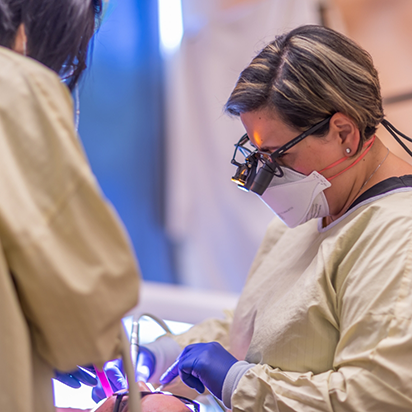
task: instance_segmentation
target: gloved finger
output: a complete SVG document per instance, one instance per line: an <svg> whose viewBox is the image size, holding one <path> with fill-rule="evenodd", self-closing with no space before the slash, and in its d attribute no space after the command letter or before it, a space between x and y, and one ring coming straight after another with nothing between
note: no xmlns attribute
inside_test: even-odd
<svg viewBox="0 0 412 412"><path fill-rule="evenodd" d="M190 374L183 371L181 371L180 376L182 381L188 386L194 389L200 394L201 394L205 391L205 387L201 381L197 378Z"/></svg>
<svg viewBox="0 0 412 412"><path fill-rule="evenodd" d="M181 354L179 362L179 374L183 382L190 387L196 389L200 393L204 393L205 389L204 383L199 379L201 378L194 369L194 364L198 363L194 348L190 348L188 347L186 351Z"/></svg>
<svg viewBox="0 0 412 412"><path fill-rule="evenodd" d="M179 375L179 357L166 371L160 378L159 380L160 384L164 385L169 383Z"/></svg>
<svg viewBox="0 0 412 412"><path fill-rule="evenodd" d="M80 382L88 386L93 386L97 385L97 381L96 377L92 375L88 372L84 370L80 367L78 367L78 369L70 373L70 374Z"/></svg>
<svg viewBox="0 0 412 412"><path fill-rule="evenodd" d="M112 388L115 392L122 389L127 389L127 383L123 373L123 365L121 360L117 359L117 360L107 362L104 367L104 370Z"/></svg>
<svg viewBox="0 0 412 412"><path fill-rule="evenodd" d="M107 362L104 366L103 369L108 379L113 391L115 392L121 389L127 389L127 383L122 373L123 366L121 360L117 359L116 360ZM93 389L91 395L93 400L97 403L106 397L104 390L99 379L97 385Z"/></svg>
<svg viewBox="0 0 412 412"><path fill-rule="evenodd" d="M142 368L136 369L135 375L136 379L136 382L147 382L150 376L150 372L148 368L144 366L140 367Z"/></svg>
<svg viewBox="0 0 412 412"><path fill-rule="evenodd" d="M95 401L97 403L99 402L106 397L105 393L99 381L98 385L93 388L91 396L94 402Z"/></svg>
<svg viewBox="0 0 412 412"><path fill-rule="evenodd" d="M142 381L147 382L152 375L155 369L156 359L154 355L150 350L143 346L140 346L138 355L136 368L135 372L137 381Z"/></svg>
<svg viewBox="0 0 412 412"><path fill-rule="evenodd" d="M78 379L74 377L69 373L65 373L55 370L55 379L56 379L64 384L68 386L76 389L81 387L81 385Z"/></svg>
<svg viewBox="0 0 412 412"><path fill-rule="evenodd" d="M95 369L93 365L85 365L80 366L80 368L87 371L93 373L91 374L96 375L96 373Z"/></svg>

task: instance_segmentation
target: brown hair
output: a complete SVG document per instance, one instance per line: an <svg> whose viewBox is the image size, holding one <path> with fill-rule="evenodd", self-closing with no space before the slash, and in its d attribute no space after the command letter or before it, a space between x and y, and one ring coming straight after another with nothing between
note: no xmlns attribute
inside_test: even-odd
<svg viewBox="0 0 412 412"><path fill-rule="evenodd" d="M359 147L376 132L377 127L384 117L378 74L368 53L342 34L322 26L306 25L279 36L265 47L242 72L225 106L226 113L238 116L243 113L265 108L271 108L290 126L302 131L337 112L343 113L351 118L360 130L361 140ZM314 134L324 136L329 126L327 125Z"/></svg>

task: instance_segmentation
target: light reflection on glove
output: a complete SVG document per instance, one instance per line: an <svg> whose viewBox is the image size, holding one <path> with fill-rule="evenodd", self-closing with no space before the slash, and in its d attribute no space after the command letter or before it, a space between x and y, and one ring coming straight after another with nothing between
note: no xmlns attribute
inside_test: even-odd
<svg viewBox="0 0 412 412"><path fill-rule="evenodd" d="M222 389L225 378L229 370L237 360L217 342L212 342L208 343L199 343L190 345L185 348L179 356L175 363L164 373L160 379L160 384L165 384L170 383L173 379L179 375L185 384L201 393L205 391L205 385L217 398L222 399Z"/></svg>
<svg viewBox="0 0 412 412"><path fill-rule="evenodd" d="M154 355L150 350L143 346L140 346L138 356L135 374L136 374L136 381L141 381L146 382L154 372L156 360ZM110 361L105 364L103 369L114 392L123 389L127 389L127 383L124 371L122 359L115 359L117 360ZM99 381L92 391L92 398L96 403L106 397L104 391L100 382Z"/></svg>
<svg viewBox="0 0 412 412"><path fill-rule="evenodd" d="M140 381L147 382L152 375L155 369L156 364L156 360L155 356L152 351L144 346L140 346L138 356L135 374L136 374L136 381Z"/></svg>
<svg viewBox="0 0 412 412"><path fill-rule="evenodd" d="M95 376L95 372L94 368L91 364L90 366L80 367L73 371L69 372L63 372L56 370L54 371L55 375L54 378L59 381L73 388L80 388L82 383L88 386L94 386L97 384L97 380ZM88 373L89 370L92 374Z"/></svg>

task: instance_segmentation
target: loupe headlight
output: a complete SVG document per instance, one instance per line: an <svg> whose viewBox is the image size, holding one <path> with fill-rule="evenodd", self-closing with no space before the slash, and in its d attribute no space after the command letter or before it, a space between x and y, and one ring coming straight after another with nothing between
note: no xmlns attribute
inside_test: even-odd
<svg viewBox="0 0 412 412"><path fill-rule="evenodd" d="M249 141L249 137L245 133L235 145L235 150L231 162L233 165L237 166L236 174L232 177L232 181L236 183L238 187L248 192L255 178L258 162L258 156L255 150L245 146Z"/></svg>
<svg viewBox="0 0 412 412"><path fill-rule="evenodd" d="M234 182L237 183L238 187L244 190L248 191L253 183L256 175L256 171L258 162L255 155L252 154L245 159L245 163L239 163L233 160L232 159L232 164L236 164L237 168L235 175L230 179Z"/></svg>

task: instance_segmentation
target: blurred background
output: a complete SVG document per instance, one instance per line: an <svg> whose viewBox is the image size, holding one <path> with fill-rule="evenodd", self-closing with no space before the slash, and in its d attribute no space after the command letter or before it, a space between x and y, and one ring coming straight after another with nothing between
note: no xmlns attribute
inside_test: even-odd
<svg viewBox="0 0 412 412"><path fill-rule="evenodd" d="M143 278L147 281L186 286L195 289L239 293L266 228L273 215L254 194L242 192L230 180L235 170L230 163L235 144L243 132L240 121L224 115L222 108L232 89L240 72L261 48L276 35L306 23L324 24L346 34L371 53L380 75L387 119L411 137L412 91L412 0L110 0L103 23L95 38L92 63L81 89L80 135L93 169L107 198L112 202L128 231L141 267ZM394 140L382 129L377 133L393 151L410 161Z"/></svg>

